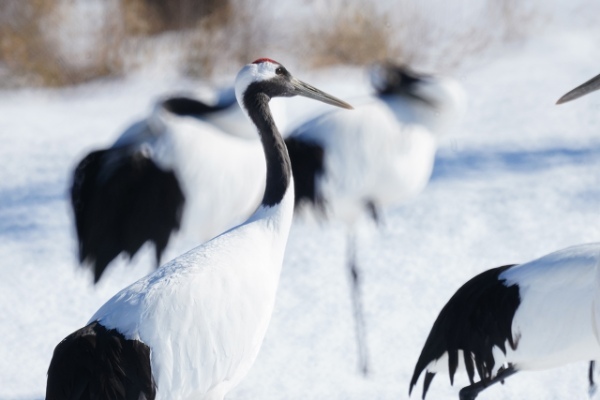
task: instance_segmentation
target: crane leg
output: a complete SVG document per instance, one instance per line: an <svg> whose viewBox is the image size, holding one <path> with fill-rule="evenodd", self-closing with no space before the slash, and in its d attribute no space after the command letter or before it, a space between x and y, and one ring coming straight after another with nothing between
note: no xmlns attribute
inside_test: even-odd
<svg viewBox="0 0 600 400"><path fill-rule="evenodd" d="M595 361L591 360L593 361L590 361L588 374L589 384L588 395L589 393L590 398L594 395L597 389L597 387L595 383L594 378Z"/></svg>
<svg viewBox="0 0 600 400"><path fill-rule="evenodd" d="M356 238L352 232L348 237L348 265L351 281L351 294L354 314L359 366L359 371L366 377L369 371L368 351L366 339L366 330L363 312L363 308L361 292L361 281L362 277L358 268L356 260Z"/></svg>
<svg viewBox="0 0 600 400"><path fill-rule="evenodd" d="M473 400L477 397L479 393L487 388L492 385L499 382L503 383L506 378L512 375L518 371L510 365L506 368L501 368L498 373L492 380L480 381L472 384L461 389L459 393L459 400Z"/></svg>

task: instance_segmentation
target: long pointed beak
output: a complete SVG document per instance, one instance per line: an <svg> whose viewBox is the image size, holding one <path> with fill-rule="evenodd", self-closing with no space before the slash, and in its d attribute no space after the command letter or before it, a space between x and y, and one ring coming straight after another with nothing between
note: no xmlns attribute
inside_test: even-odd
<svg viewBox="0 0 600 400"><path fill-rule="evenodd" d="M562 96L555 104L560 104L576 99L596 90L600 89L600 74L591 79Z"/></svg>
<svg viewBox="0 0 600 400"><path fill-rule="evenodd" d="M316 100L335 106L347 109L354 109L351 105L339 99L316 88L310 85L295 78L291 78L291 82L294 87L296 91L296 94L302 96Z"/></svg>

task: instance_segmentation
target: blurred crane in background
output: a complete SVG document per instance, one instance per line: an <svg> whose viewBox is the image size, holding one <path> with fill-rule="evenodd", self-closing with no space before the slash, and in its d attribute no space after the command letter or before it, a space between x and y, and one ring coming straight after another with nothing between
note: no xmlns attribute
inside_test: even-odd
<svg viewBox="0 0 600 400"><path fill-rule="evenodd" d="M341 221L346 225L348 233L347 265L352 284L352 293L359 357L359 369L364 374L368 374L368 354L360 285L363 278L356 261L355 227L362 215L367 215L377 222L381 219L381 209L402 204L418 195L426 185L432 172L436 150L436 136L462 117L465 105L464 94L460 86L452 80L418 73L403 65L382 64L372 69L371 80L377 94L362 102L357 102L353 113L328 112L306 122L292 131L286 140L292 162L296 191L296 206L300 213L307 207L330 218Z"/></svg>
<svg viewBox="0 0 600 400"><path fill-rule="evenodd" d="M93 151L80 161L74 172L71 193L71 202L74 214L80 262L94 270L94 282L98 282L109 263L122 252L132 258L147 241L154 245L157 267L173 234L181 228L192 235L195 242L204 242L247 218L258 206L265 183L265 162L261 144L255 131L237 104L233 89L222 91L216 104L210 105L191 97L182 96L170 97L158 102L150 116L130 126L110 148Z"/></svg>

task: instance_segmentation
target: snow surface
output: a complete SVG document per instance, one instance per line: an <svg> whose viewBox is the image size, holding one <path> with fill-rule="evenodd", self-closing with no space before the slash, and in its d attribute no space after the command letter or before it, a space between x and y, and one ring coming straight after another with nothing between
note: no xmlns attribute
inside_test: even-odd
<svg viewBox="0 0 600 400"><path fill-rule="evenodd" d="M481 271L495 266L526 261L566 246L600 240L600 92L558 107L553 104L563 93L600 72L596 60L600 51L599 30L590 29L557 33L512 46L459 70L457 76L469 95L469 110L462 124L442 138L432 181L414 202L386 212L382 230L363 229L358 256L365 278L364 295L372 374L366 379L358 374L348 276L344 264L345 233L340 227L295 221L290 236L274 315L259 357L247 378L227 398L232 399L408 399L408 383L417 357L434 320L443 305L464 281ZM144 115L151 107L149 99L167 90L185 87L190 82L150 80L143 76L122 81L106 81L72 89L0 91L0 294L0 399L39 399L44 397L46 372L55 344L82 325L113 293L152 270L151 251L109 269L98 286L93 288L91 274L77 267L75 238L67 196L72 167L91 149L110 144L128 124ZM587 362L546 371L521 373L481 394L481 399L584 399L587 395ZM302 73L287 65L295 75L345 100L369 90L362 72L344 67L319 74ZM428 399L456 399L459 388L468 381L462 372L452 388L446 376L435 377ZM296 99L287 99L287 121L299 120L317 107ZM420 398L420 382L412 398Z"/></svg>

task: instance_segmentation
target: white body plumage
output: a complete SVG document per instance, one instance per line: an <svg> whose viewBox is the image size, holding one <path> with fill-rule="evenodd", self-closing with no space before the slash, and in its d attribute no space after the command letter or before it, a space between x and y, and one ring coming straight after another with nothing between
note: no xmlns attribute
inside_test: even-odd
<svg viewBox="0 0 600 400"><path fill-rule="evenodd" d="M564 249L510 269L500 275L500 279L505 279L506 285L518 284L521 298L521 303L515 314L512 327L513 335L518 341L518 347L514 350L508 347L505 362L513 363L519 370L546 369L577 361L586 361L600 359L600 277L600 244L587 244ZM500 355L499 362L503 361Z"/></svg>
<svg viewBox="0 0 600 400"><path fill-rule="evenodd" d="M325 173L321 178L317 178L316 191L324 198L328 216L350 223L354 222L364 211L365 204L370 201L375 201L377 206L385 207L403 202L417 195L425 186L431 174L436 147L435 137L428 129L419 125L404 125L398 121L393 109L386 106L382 100L374 99L372 101L357 105L355 112L344 114L334 111L321 116L300 127L294 132L294 136L306 141L317 143L325 149L324 168Z"/></svg>
<svg viewBox="0 0 600 400"><path fill-rule="evenodd" d="M178 116L159 107L150 118L149 125L157 127L160 134L153 147L153 158L164 170L173 170L179 181L186 200L183 212L181 233L197 242L203 242L242 222L256 210L265 187L266 168L262 146L256 131L253 138L243 138L221 131L211 124L190 116Z"/></svg>
<svg viewBox="0 0 600 400"><path fill-rule="evenodd" d="M140 340L151 348L152 369L157 388L157 399L220 399L245 376L257 356L272 313L284 251L293 211L293 188L278 207L263 209L251 220L188 252L162 267L154 273L123 290L106 303L92 318L108 328L116 328L128 339Z"/></svg>

